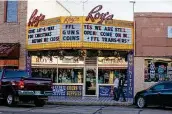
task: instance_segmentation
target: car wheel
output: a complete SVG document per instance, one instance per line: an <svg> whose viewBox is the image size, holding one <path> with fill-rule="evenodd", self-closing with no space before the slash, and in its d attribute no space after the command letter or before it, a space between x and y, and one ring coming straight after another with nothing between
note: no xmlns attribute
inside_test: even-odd
<svg viewBox="0 0 172 114"><path fill-rule="evenodd" d="M146 102L144 98L143 97L139 97L137 100L137 106L140 108L144 108L146 106Z"/></svg>
<svg viewBox="0 0 172 114"><path fill-rule="evenodd" d="M6 102L8 106L12 106L16 105L16 103L14 99L14 96L12 94L8 94L6 98Z"/></svg>
<svg viewBox="0 0 172 114"><path fill-rule="evenodd" d="M36 99L34 102L35 106L39 107L43 107L45 105L45 101L43 100Z"/></svg>

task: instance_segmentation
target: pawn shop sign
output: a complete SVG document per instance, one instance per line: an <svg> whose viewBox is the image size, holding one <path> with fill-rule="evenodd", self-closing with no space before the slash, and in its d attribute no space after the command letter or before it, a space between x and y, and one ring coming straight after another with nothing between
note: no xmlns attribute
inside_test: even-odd
<svg viewBox="0 0 172 114"><path fill-rule="evenodd" d="M98 23L98 24L102 24L104 21L109 20L113 20L113 16L115 16L113 14L109 14L109 12L103 13L98 12L104 7L101 5L99 5L97 6L91 10L86 18L86 21L92 20L90 21L95 22L95 20L99 20Z"/></svg>

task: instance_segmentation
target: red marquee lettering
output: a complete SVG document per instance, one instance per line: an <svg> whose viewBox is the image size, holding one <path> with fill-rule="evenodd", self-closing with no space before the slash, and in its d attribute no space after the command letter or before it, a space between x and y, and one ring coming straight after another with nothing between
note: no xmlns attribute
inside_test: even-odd
<svg viewBox="0 0 172 114"><path fill-rule="evenodd" d="M38 16L37 15L38 11L39 10L35 9L32 14L29 20L28 25L28 26L32 26L37 27L40 21L43 21L45 19L45 15L41 14Z"/></svg>
<svg viewBox="0 0 172 114"><path fill-rule="evenodd" d="M98 12L104 7L101 5L99 5L97 6L91 10L86 18L86 21L92 20L90 21L95 22L95 20L100 19L100 21L98 21L98 24L102 24L105 20L112 20L114 15L113 14L109 15L109 12L103 13Z"/></svg>

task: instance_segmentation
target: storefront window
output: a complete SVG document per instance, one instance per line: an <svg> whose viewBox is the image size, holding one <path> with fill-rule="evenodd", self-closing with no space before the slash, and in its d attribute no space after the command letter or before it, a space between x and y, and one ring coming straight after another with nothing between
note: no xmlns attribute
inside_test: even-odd
<svg viewBox="0 0 172 114"><path fill-rule="evenodd" d="M115 70L103 69L99 69L98 74L98 80L99 84L113 84L114 80L115 77L118 76L126 75L126 70L124 69L125 70L120 69L122 70Z"/></svg>
<svg viewBox="0 0 172 114"><path fill-rule="evenodd" d="M145 59L145 70L144 68L145 72L144 77L145 82L156 82L163 81L167 81L172 79L171 76L172 78L172 73L170 69L172 69L171 62L172 62L171 59L155 58L151 58L153 59Z"/></svg>
<svg viewBox="0 0 172 114"><path fill-rule="evenodd" d="M83 69L71 69L59 68L58 71L58 83L83 83Z"/></svg>
<svg viewBox="0 0 172 114"><path fill-rule="evenodd" d="M53 81L53 83L57 83L57 69L55 68L32 68L32 77L46 78L51 78Z"/></svg>

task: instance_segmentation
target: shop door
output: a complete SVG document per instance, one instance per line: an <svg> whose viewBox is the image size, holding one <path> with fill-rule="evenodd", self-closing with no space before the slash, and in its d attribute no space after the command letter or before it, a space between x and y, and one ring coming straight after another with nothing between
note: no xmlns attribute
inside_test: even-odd
<svg viewBox="0 0 172 114"><path fill-rule="evenodd" d="M85 83L85 95L88 96L96 96L97 94L96 95L97 91L97 57L86 57L85 60L85 81L84 79Z"/></svg>
<svg viewBox="0 0 172 114"><path fill-rule="evenodd" d="M96 67L91 68L89 67L90 68L87 67L85 71L85 95L89 95L87 96L92 95L94 95L92 96L96 95L96 91L97 87L96 89L97 85L96 87L97 83L96 68Z"/></svg>

